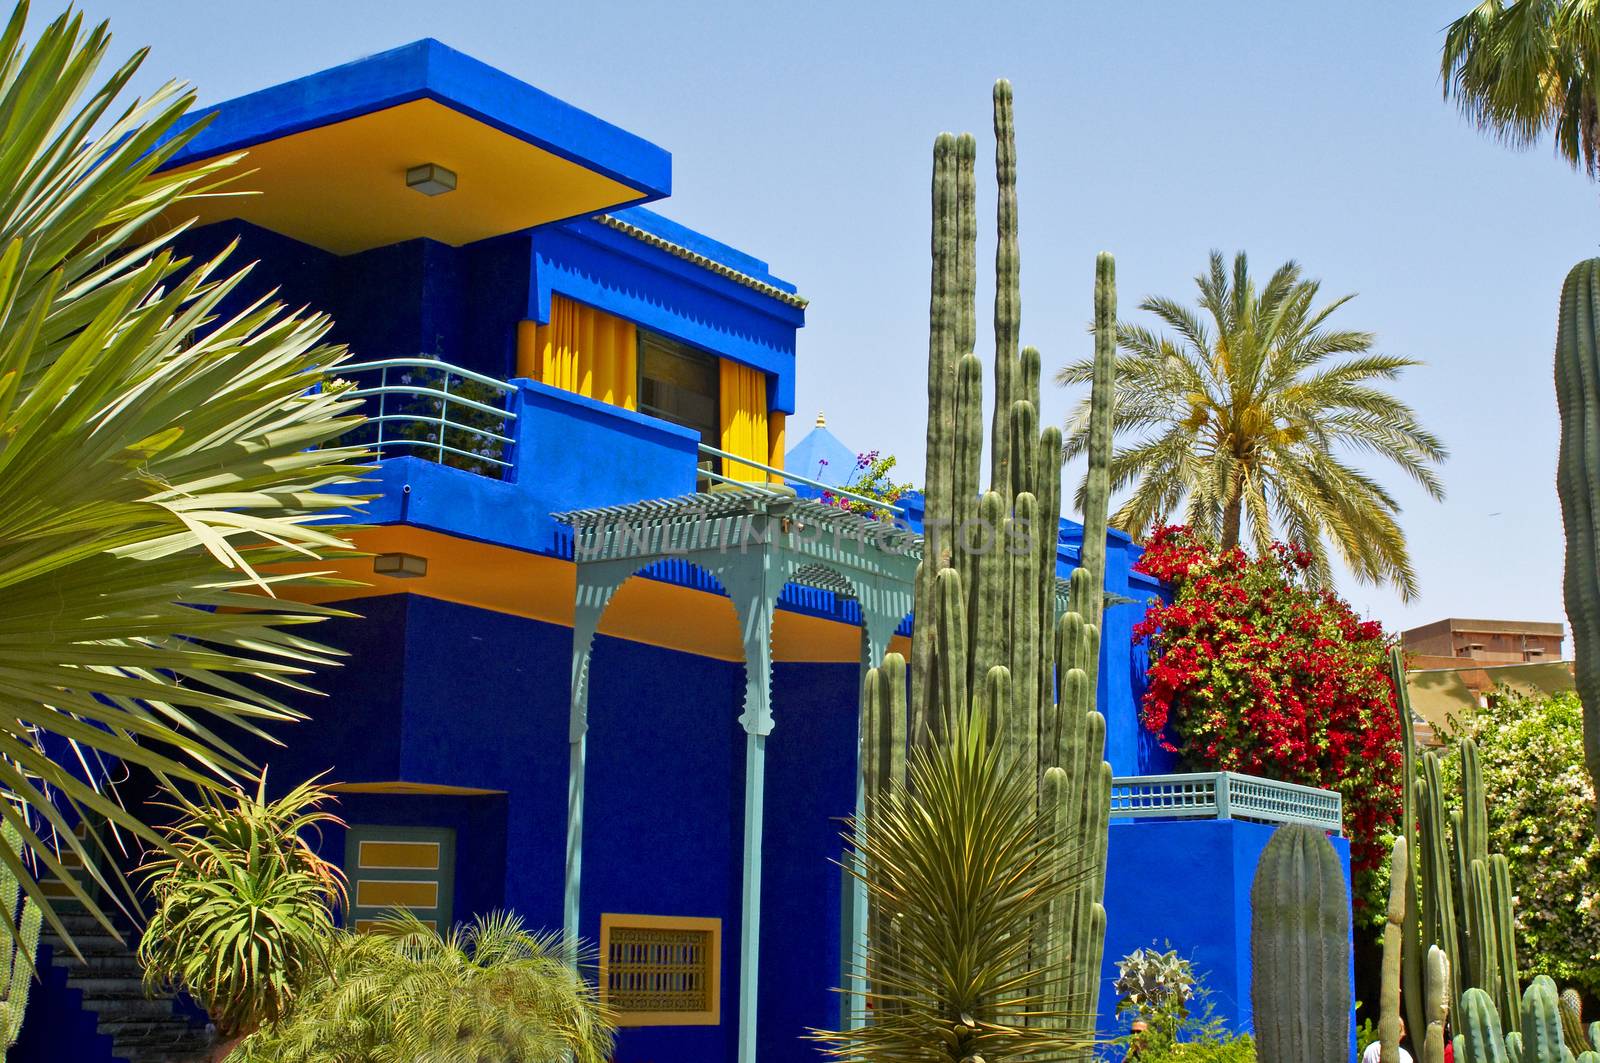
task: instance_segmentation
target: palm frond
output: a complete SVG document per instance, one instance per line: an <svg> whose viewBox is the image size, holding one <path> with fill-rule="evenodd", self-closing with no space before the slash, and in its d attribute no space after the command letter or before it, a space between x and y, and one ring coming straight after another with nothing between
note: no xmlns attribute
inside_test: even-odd
<svg viewBox="0 0 1600 1063"><path fill-rule="evenodd" d="M289 631L337 612L292 600L301 586L328 582L317 576L266 575L281 563L330 557L349 547L327 518L358 507L364 452L329 444L359 422L354 402L324 385L344 352L322 344L329 319L246 297L249 271L229 266L226 254L198 264L175 257L169 246L190 215L189 200L216 191L237 156L158 173L205 125L183 123L194 96L184 85L168 84L130 105L117 102L144 58L141 51L102 80L97 73L111 45L106 24L86 29L80 14L62 15L26 44L26 5L20 5L0 41L0 398L0 708L0 785L25 804L32 829L18 831L27 853L0 852L33 900L51 907L35 883L40 868L60 876L92 913L101 913L79 878L128 896L98 868L102 840L73 833L81 820L158 845L168 844L102 791L114 763L137 765L216 793L254 773L231 740L298 717L273 692L304 689L311 670L337 662L340 654ZM62 874L60 852L76 853L86 870Z"/></svg>
<svg viewBox="0 0 1600 1063"><path fill-rule="evenodd" d="M1117 441L1111 464L1113 490L1127 492L1111 520L1135 535L1178 518L1208 536L1263 549L1275 539L1289 538L1313 554L1315 575L1330 579L1328 542L1362 580L1393 583L1407 596L1416 591L1393 496L1345 461L1364 454L1393 464L1436 499L1444 492L1435 468L1447 455L1441 440L1422 426L1413 410L1380 385L1421 364L1412 358L1372 351L1376 339L1370 332L1330 327L1329 319L1351 296L1318 303L1321 286L1292 261L1281 265L1259 289L1241 252L1229 263L1215 251L1197 279L1199 311L1170 298L1150 297L1139 304L1172 332L1159 332L1137 322L1120 322L1112 433ZM1089 404L1086 398L1076 403L1064 427L1063 456L1072 459L1087 449ZM1063 385L1083 385L1093 372L1086 359L1065 367L1056 377Z"/></svg>

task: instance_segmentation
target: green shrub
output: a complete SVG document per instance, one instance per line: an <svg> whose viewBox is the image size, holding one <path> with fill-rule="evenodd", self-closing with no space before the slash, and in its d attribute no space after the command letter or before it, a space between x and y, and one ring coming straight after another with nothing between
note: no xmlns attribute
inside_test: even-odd
<svg viewBox="0 0 1600 1063"><path fill-rule="evenodd" d="M1530 697L1503 690L1490 696L1488 707L1457 723L1455 737L1472 737L1478 746L1488 810L1491 848L1508 856L1516 899L1517 953L1523 979L1545 973L1562 985L1575 984L1591 995L1600 995L1600 842L1594 830L1595 791L1583 762L1582 706L1576 694L1568 692L1546 697ZM1443 764L1446 792L1455 794L1459 770L1458 757L1452 754Z"/></svg>

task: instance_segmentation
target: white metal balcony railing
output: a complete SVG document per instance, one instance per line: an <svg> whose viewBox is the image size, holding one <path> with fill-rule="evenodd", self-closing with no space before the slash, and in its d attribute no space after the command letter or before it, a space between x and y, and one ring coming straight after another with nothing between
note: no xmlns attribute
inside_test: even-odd
<svg viewBox="0 0 1600 1063"><path fill-rule="evenodd" d="M369 401L368 422L348 439L372 447L377 458L410 455L502 479L513 464L513 425L516 415L508 401L516 389L509 383L432 358L402 357L343 364L337 374L357 385L348 394ZM771 484L737 479L715 471L709 465L737 463L780 478L784 482L853 501L896 516L904 516L903 507L776 468L700 443L697 479L775 494Z"/></svg>
<svg viewBox="0 0 1600 1063"><path fill-rule="evenodd" d="M339 365L337 374L357 384L348 394L369 400L368 422L350 438L373 448L378 458L409 455L501 479L511 467L510 452L514 442L510 428L516 416L508 401L515 389L509 383L434 359L422 357L402 357Z"/></svg>
<svg viewBox="0 0 1600 1063"><path fill-rule="evenodd" d="M1110 809L1110 818L1188 818L1241 820L1274 823L1299 823L1342 834L1342 796L1336 792L1230 772L1119 777L1113 780Z"/></svg>
<svg viewBox="0 0 1600 1063"><path fill-rule="evenodd" d="M904 517L903 507L859 493L775 468L749 458L721 450L702 443L698 447L702 458L720 459L725 470L730 463L749 467L780 478L784 483L804 486L822 493L865 504L872 509L887 512L896 517ZM703 461L698 471L699 478L717 484L722 484L775 494L770 483L737 479L712 471Z"/></svg>

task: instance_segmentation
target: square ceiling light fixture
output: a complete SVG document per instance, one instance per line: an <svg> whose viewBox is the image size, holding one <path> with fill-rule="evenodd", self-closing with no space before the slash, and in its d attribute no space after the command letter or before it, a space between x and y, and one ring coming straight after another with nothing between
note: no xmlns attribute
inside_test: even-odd
<svg viewBox="0 0 1600 1063"><path fill-rule="evenodd" d="M406 173L406 183L409 188L430 196L437 196L454 190L457 186L457 173L435 163L427 163L409 168Z"/></svg>
<svg viewBox="0 0 1600 1063"><path fill-rule="evenodd" d="M374 556L373 569L376 574L388 576L392 578L420 578L427 574L428 560L424 557L402 553L387 553Z"/></svg>

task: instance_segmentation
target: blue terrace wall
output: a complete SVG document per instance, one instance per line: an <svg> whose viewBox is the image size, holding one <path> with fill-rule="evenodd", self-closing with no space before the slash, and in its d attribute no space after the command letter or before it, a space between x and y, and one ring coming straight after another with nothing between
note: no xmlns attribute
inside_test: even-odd
<svg viewBox="0 0 1600 1063"><path fill-rule="evenodd" d="M1106 891L1107 924L1099 1006L1100 1032L1106 1038L1127 1033L1126 1021L1116 1019L1115 961L1141 947L1173 948L1192 962L1196 971L1204 975L1216 1013L1235 1032L1250 1032L1254 1026L1250 995L1250 891L1258 861L1276 826L1231 820L1119 820L1110 825ZM1348 890L1351 878L1348 841L1335 837L1332 842L1341 862Z"/></svg>

